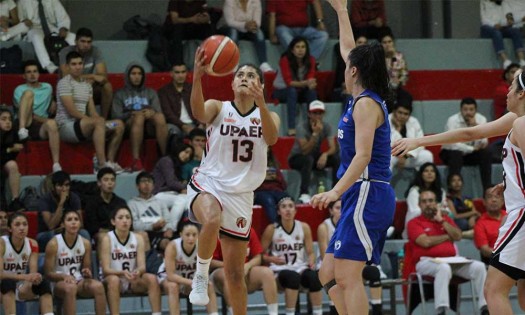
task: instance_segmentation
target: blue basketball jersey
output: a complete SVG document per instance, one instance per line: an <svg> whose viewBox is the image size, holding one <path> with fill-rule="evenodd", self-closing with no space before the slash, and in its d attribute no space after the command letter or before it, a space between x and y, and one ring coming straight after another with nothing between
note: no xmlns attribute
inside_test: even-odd
<svg viewBox="0 0 525 315"><path fill-rule="evenodd" d="M336 177L341 178L344 174L352 161L356 153L355 146L355 123L352 116L355 103L362 97L368 97L372 99L380 105L384 114L384 123L378 127L375 131L371 160L364 172L361 178L390 182L392 174L390 170L390 160L391 156L390 139L390 126L388 117L388 113L385 102L381 97L371 90L366 89L354 100L350 99L342 116L338 126L338 134L337 134L341 155L341 162Z"/></svg>

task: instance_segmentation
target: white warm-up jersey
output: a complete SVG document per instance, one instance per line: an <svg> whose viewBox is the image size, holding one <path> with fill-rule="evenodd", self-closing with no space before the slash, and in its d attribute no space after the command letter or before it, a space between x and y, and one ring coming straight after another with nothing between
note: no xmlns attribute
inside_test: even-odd
<svg viewBox="0 0 525 315"><path fill-rule="evenodd" d="M75 277L76 280L79 281L83 279L81 272L85 251L84 243L82 238L79 234L76 240L72 247L68 246L65 241L62 234L59 234L55 236L57 240L58 249L56 257L55 266L55 272L62 274L69 274Z"/></svg>
<svg viewBox="0 0 525 315"><path fill-rule="evenodd" d="M188 279L193 279L194 274L196 270L197 256L197 247L196 245L190 253L186 253L183 248L182 239L178 238L171 241L176 245L176 266L175 272L176 274ZM158 273L159 277L165 277L166 271L164 261L159 268Z"/></svg>
<svg viewBox="0 0 525 315"><path fill-rule="evenodd" d="M505 186L504 195L506 211L508 212L521 209L525 207L525 164L523 154L520 149L520 148L511 143L510 138L511 131L507 137L503 147L503 159L502 163L504 171L504 182Z"/></svg>
<svg viewBox="0 0 525 315"><path fill-rule="evenodd" d="M29 259L32 252L30 241L26 236L23 246L19 252L16 251L11 242L9 236L5 235L2 238L5 244L5 251L3 257L4 264L3 268L4 272L7 272L19 274L24 274L28 272L29 264Z"/></svg>
<svg viewBox="0 0 525 315"><path fill-rule="evenodd" d="M270 268L275 272L283 270L292 270L300 273L305 270L308 266L304 241L304 233L302 225L300 221L295 220L293 230L289 233L279 224L276 225L272 239L271 252L272 256L281 257L285 258L286 264L284 265L270 264Z"/></svg>
<svg viewBox="0 0 525 315"><path fill-rule="evenodd" d="M253 192L263 182L266 175L267 161L267 145L262 135L262 128L259 108L254 105L253 109L244 115L240 114L233 102L227 101L222 103L222 109L214 120L207 128L207 141L205 155L197 171L217 181L217 189L230 193Z"/></svg>
<svg viewBox="0 0 525 315"><path fill-rule="evenodd" d="M335 231L335 227L336 228L332 220L332 218L328 218L323 221L323 224L325 224L327 228L327 231L328 241L331 239Z"/></svg>
<svg viewBox="0 0 525 315"><path fill-rule="evenodd" d="M130 233L127 240L123 244L119 241L114 231L109 231L108 235L110 239L110 254L111 252L110 268L115 270L124 271L124 270L133 271L136 269L137 263L137 252L138 242L135 233L131 232Z"/></svg>

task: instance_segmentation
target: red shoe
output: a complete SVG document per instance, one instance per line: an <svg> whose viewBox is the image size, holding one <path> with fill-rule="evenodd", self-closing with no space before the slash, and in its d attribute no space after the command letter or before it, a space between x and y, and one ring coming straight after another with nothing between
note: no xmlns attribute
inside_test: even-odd
<svg viewBox="0 0 525 315"><path fill-rule="evenodd" d="M135 172L144 170L144 168L140 159L134 159L132 163L131 170L131 172Z"/></svg>

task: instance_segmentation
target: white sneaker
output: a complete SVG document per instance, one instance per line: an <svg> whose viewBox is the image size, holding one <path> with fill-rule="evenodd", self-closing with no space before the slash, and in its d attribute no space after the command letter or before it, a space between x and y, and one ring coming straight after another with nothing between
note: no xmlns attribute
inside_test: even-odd
<svg viewBox="0 0 525 315"><path fill-rule="evenodd" d="M53 63L51 63L47 66L46 67L46 71L51 74L53 74L57 72L58 71L58 67Z"/></svg>
<svg viewBox="0 0 525 315"><path fill-rule="evenodd" d="M28 135L28 130L25 128L21 128L20 130L19 128L18 134L19 140L23 140L27 138L28 138L29 134Z"/></svg>
<svg viewBox="0 0 525 315"><path fill-rule="evenodd" d="M506 59L503 63L503 69L505 69L510 65L512 64L512 61L508 59Z"/></svg>
<svg viewBox="0 0 525 315"><path fill-rule="evenodd" d="M124 168L123 168L116 162L108 162L107 164L118 174L120 174L124 172Z"/></svg>
<svg viewBox="0 0 525 315"><path fill-rule="evenodd" d="M259 67L262 72L273 72L274 70L270 65L268 62L265 62L261 64L260 67Z"/></svg>
<svg viewBox="0 0 525 315"><path fill-rule="evenodd" d="M58 163L54 163L52 167L53 174L54 173L62 170L62 168L60 164Z"/></svg>
<svg viewBox="0 0 525 315"><path fill-rule="evenodd" d="M200 274L196 274L192 281L192 290L189 296L189 299L192 304L206 306L209 302L208 291L208 277Z"/></svg>
<svg viewBox="0 0 525 315"><path fill-rule="evenodd" d="M304 204L308 204L310 202L311 198L311 196L307 194L301 194L298 200L300 202Z"/></svg>
<svg viewBox="0 0 525 315"><path fill-rule="evenodd" d="M394 226L390 226L387 230L387 238L391 238L392 236L395 231L395 230Z"/></svg>

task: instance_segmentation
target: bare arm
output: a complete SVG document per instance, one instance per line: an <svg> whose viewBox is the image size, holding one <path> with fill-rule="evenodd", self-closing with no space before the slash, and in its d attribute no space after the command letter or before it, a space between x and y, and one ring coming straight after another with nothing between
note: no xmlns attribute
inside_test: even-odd
<svg viewBox="0 0 525 315"><path fill-rule="evenodd" d="M278 134L280 122L280 119L276 113L269 111L266 103L264 97L264 90L263 85L259 82L253 84L249 88L252 95L254 97L256 106L259 108L261 119L262 131L263 137L265 141L268 145L273 145L277 142L278 138Z"/></svg>
<svg viewBox="0 0 525 315"><path fill-rule="evenodd" d="M491 258L493 250L493 248L489 247L488 244L486 245L481 246L479 250L480 250L481 255L486 258Z"/></svg>
<svg viewBox="0 0 525 315"><path fill-rule="evenodd" d="M317 233L317 237L321 259L324 259L325 254L328 244L328 233L326 225L323 223L318 226Z"/></svg>
<svg viewBox="0 0 525 315"><path fill-rule="evenodd" d="M82 119L88 116L82 113L77 110L74 104L73 96L71 95L62 95L64 96L60 96L62 103L66 110L68 114L77 119Z"/></svg>
<svg viewBox="0 0 525 315"><path fill-rule="evenodd" d="M124 276L124 271L120 271L111 269L110 266L111 255L110 240L109 235L106 233L103 237L100 246L99 256L100 262L104 276L115 275L121 277L119 276Z"/></svg>
<svg viewBox="0 0 525 315"><path fill-rule="evenodd" d="M176 255L177 255L175 242L170 242L165 251L165 258L164 260L165 264L165 268L168 281L170 281L185 285L191 285L192 281L181 276L175 273L176 267Z"/></svg>
<svg viewBox="0 0 525 315"><path fill-rule="evenodd" d="M204 51L199 47L196 52L195 56L195 60L192 89L190 98L192 114L199 122L206 124L212 122L220 111L222 105L221 101L209 99L205 103L202 88L202 84L201 79L205 72L204 57L205 59Z"/></svg>
<svg viewBox="0 0 525 315"><path fill-rule="evenodd" d="M313 249L313 242L312 235L310 227L307 223L301 222L303 228L304 236L304 240L305 250L307 254L309 267L312 268L315 266L315 259L316 259L314 250Z"/></svg>
<svg viewBox="0 0 525 315"><path fill-rule="evenodd" d="M347 9L347 1L345 0L340 1L336 0L331 0L329 2L337 13L338 19L340 39L340 51L342 58L346 61L350 52L355 46L355 41Z"/></svg>
<svg viewBox="0 0 525 315"><path fill-rule="evenodd" d="M45 253L44 273L47 278L51 281L56 282L63 281L70 274L61 274L56 272L55 267L56 256L58 248L57 239L53 238L54 239L50 240L46 246Z"/></svg>
<svg viewBox="0 0 525 315"><path fill-rule="evenodd" d="M144 241L143 237L139 234L136 233L135 235L137 239L137 265L136 269L131 272L138 272L139 276L145 273L146 271L146 265Z"/></svg>

